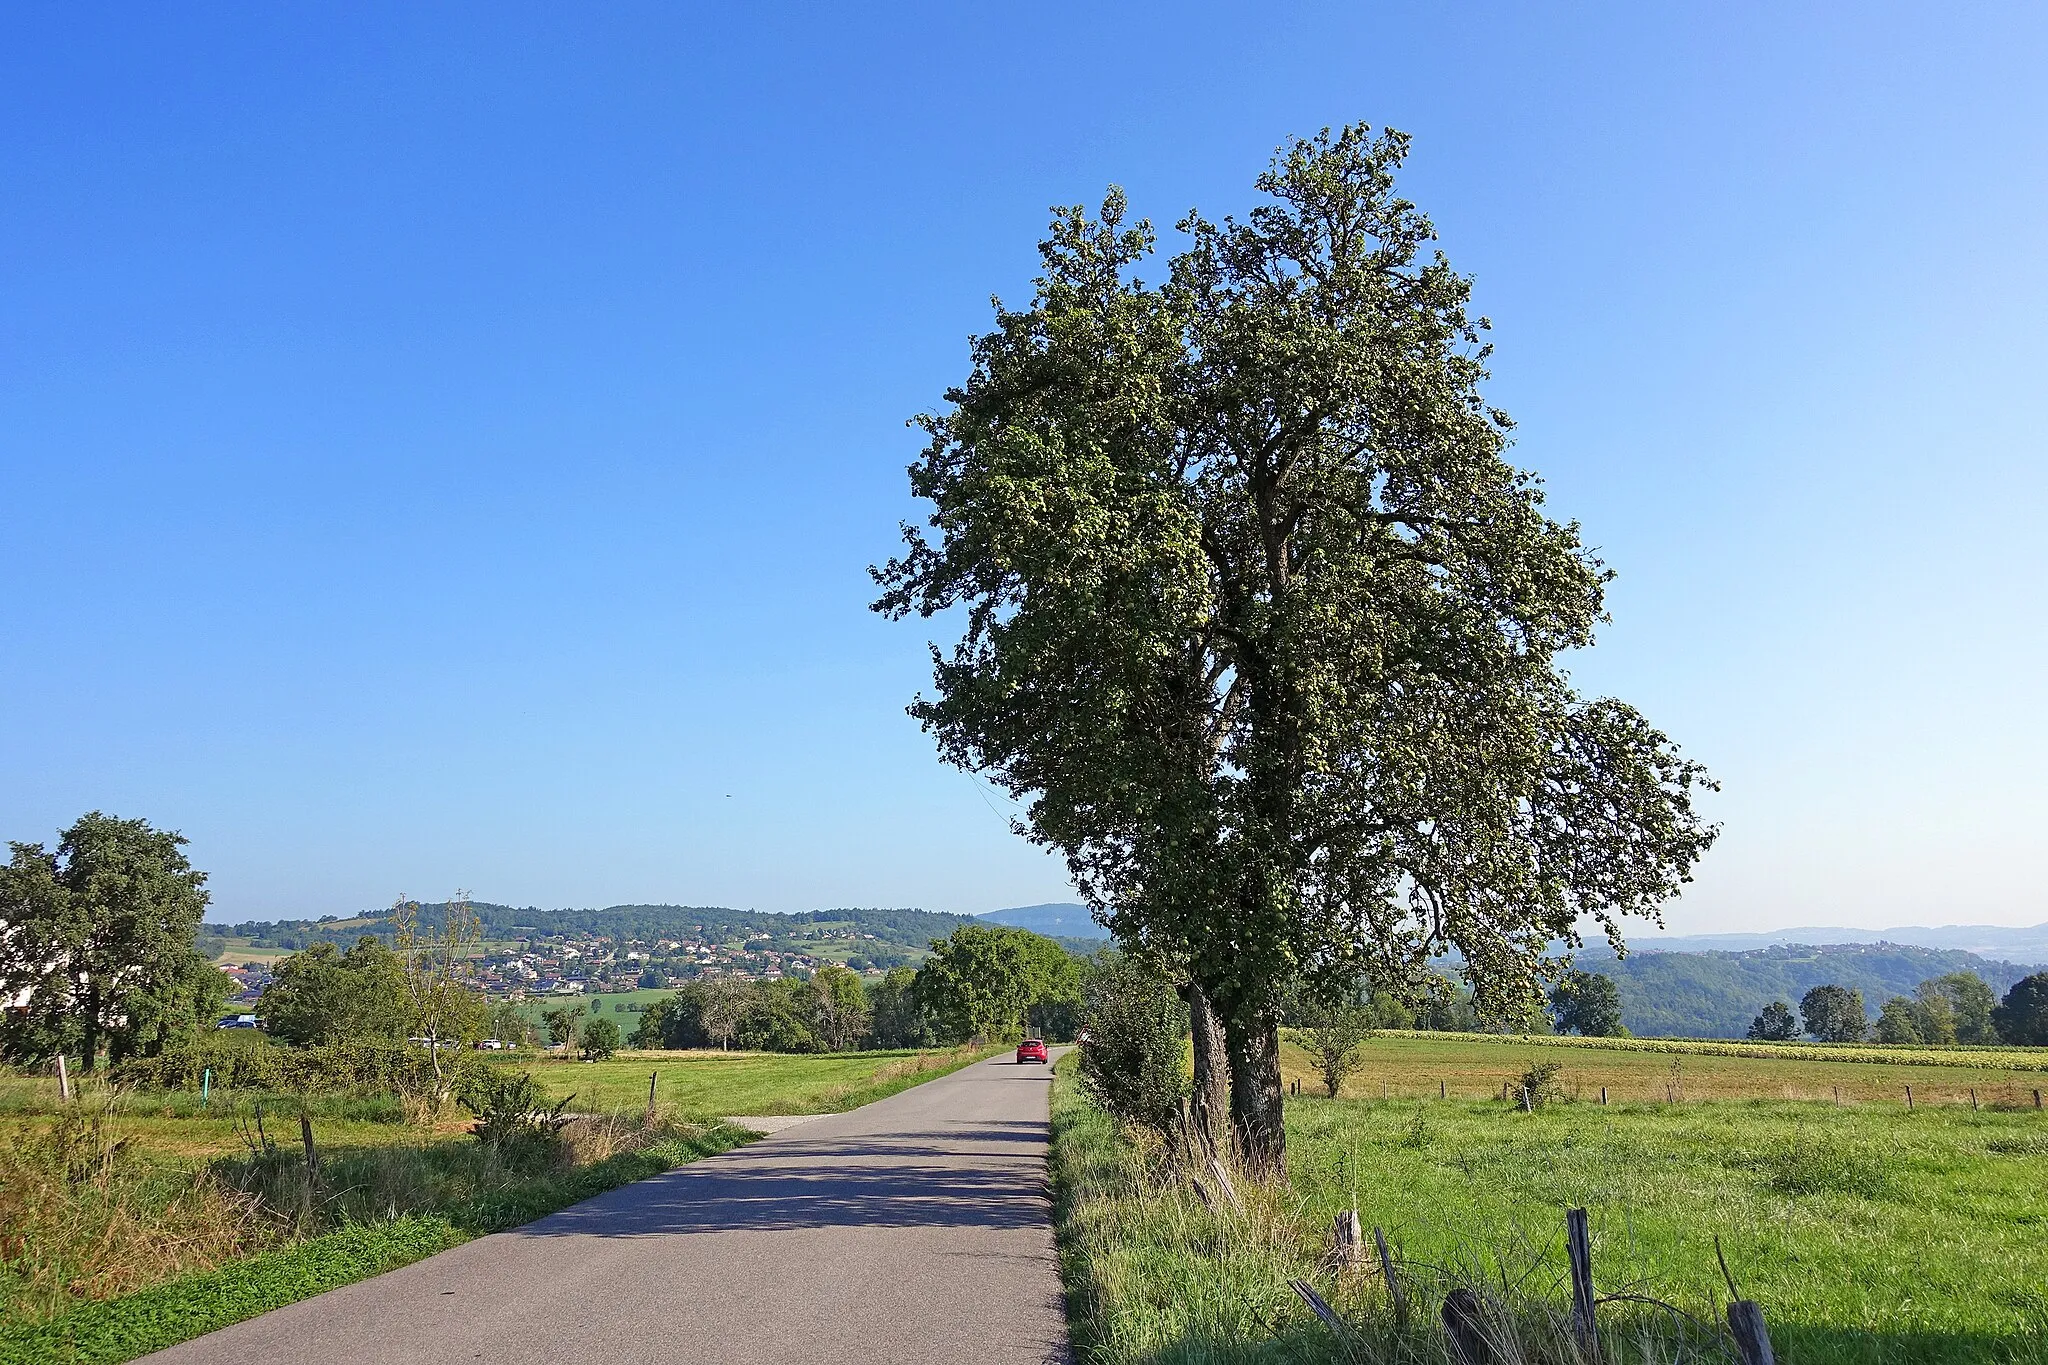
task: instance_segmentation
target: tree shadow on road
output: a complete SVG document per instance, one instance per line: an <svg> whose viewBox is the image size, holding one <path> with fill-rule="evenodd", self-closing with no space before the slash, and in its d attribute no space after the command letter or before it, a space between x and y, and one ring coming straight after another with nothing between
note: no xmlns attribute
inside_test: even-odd
<svg viewBox="0 0 2048 1365"><path fill-rule="evenodd" d="M1008 1229L1048 1226L1049 1206L1043 1163L1028 1153L961 1153L951 1144L1042 1144L1044 1124L990 1123L968 1128L870 1138L783 1140L700 1162L609 1193L518 1228L513 1235L634 1237L741 1230L778 1230L829 1227L943 1227Z"/></svg>

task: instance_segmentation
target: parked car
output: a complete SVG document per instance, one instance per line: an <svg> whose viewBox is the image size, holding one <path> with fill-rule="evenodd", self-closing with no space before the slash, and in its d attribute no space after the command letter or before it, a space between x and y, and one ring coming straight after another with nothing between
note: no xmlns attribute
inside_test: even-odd
<svg viewBox="0 0 2048 1365"><path fill-rule="evenodd" d="M227 1017L219 1021L216 1025L216 1029L260 1028L260 1022L257 1015L244 1013Z"/></svg>
<svg viewBox="0 0 2048 1365"><path fill-rule="evenodd" d="M1050 1061L1046 1043L1040 1039L1026 1039L1019 1044L1016 1054L1017 1064L1032 1063L1045 1064Z"/></svg>

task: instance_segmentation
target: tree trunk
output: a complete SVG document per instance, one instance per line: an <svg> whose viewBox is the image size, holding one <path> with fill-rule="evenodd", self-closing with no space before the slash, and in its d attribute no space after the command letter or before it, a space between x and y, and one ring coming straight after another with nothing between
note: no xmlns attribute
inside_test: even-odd
<svg viewBox="0 0 2048 1365"><path fill-rule="evenodd" d="M1230 1108L1238 1152L1247 1168L1262 1177L1277 1177L1285 1173L1285 1146L1281 1073L1279 1065L1279 1015L1277 1007L1269 1004L1228 1009L1223 1018L1230 1073Z"/></svg>
<svg viewBox="0 0 2048 1365"><path fill-rule="evenodd" d="M100 1039L99 1015L101 1003L97 987L89 986L83 993L84 1008L81 1023L81 1072L92 1072L95 1068Z"/></svg>
<svg viewBox="0 0 2048 1365"><path fill-rule="evenodd" d="M1220 1147L1229 1110L1228 1063L1222 1026L1208 995L1199 984L1191 980L1182 991L1189 1007L1193 1045L1193 1085L1192 1108L1197 1127L1210 1146Z"/></svg>

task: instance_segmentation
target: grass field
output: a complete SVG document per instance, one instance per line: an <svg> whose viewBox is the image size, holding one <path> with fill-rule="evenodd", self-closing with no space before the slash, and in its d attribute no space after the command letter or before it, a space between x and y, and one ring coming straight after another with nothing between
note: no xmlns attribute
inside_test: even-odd
<svg viewBox="0 0 2048 1365"><path fill-rule="evenodd" d="M1344 1360L1343 1348L1286 1287L1289 1276L1306 1276L1360 1327L1353 1360L1444 1361L1433 1315L1451 1284L1481 1285L1519 1324L1529 1362L1574 1360L1558 1337L1566 1303L1563 1210L1589 1209L1597 1288L1659 1298L1714 1324L1726 1299L1712 1241L1718 1234L1743 1293L1763 1306L1782 1360L1804 1365L2048 1360L2048 1114L1968 1108L1699 1098L1705 1077L1678 1103L1652 1102L1566 1103L1528 1114L1494 1100L1435 1098L1435 1076L1464 1077L1479 1091L1519 1050L1488 1066L1482 1044L1388 1048L1380 1074L1428 1098L1289 1101L1290 1178L1278 1189L1247 1185L1247 1214L1220 1214L1119 1139L1063 1067L1055 1092L1054 1161L1062 1254L1080 1359L1095 1364ZM1419 1307L1416 1330L1398 1332L1377 1276L1319 1268L1337 1211L1356 1205L1367 1227L1384 1226ZM1607 1361L1726 1359L1715 1337L1660 1309L1617 1302L1602 1309ZM1712 1089L1750 1094L1815 1082L1782 1063L1719 1058ZM1654 1076L1618 1066L1609 1079ZM1600 1053L1596 1067L1630 1055Z"/></svg>
<svg viewBox="0 0 2048 1365"><path fill-rule="evenodd" d="M1984 1052L1951 1048L1955 1065L1904 1064L1847 1058L1883 1058L1883 1049L1858 1048L1841 1060L1734 1055L1688 1052L1639 1050L1597 1039L1508 1038L1382 1034L1365 1044L1363 1068L1345 1084L1344 1097L1380 1097L1383 1085L1389 1098L1438 1096L1440 1081L1450 1098L1498 1095L1502 1082L1517 1079L1534 1060L1554 1060L1562 1066L1566 1090L1577 1086L1580 1098L1597 1100L1601 1086L1609 1089L1611 1101L1726 1099L1833 1100L1838 1086L1843 1102L1904 1104L1905 1086L1912 1085L1916 1104L1967 1104L1974 1088L1980 1103L2032 1107L2034 1088L2048 1089L2048 1076L2036 1069L1982 1064L2001 1060L2048 1064L2048 1050ZM1290 1041L1282 1045L1282 1070L1287 1081L1301 1080L1304 1092L1322 1093L1322 1083L1306 1053ZM1915 1056L1939 1056L1931 1050L1917 1050Z"/></svg>
<svg viewBox="0 0 2048 1365"><path fill-rule="evenodd" d="M650 1074L656 1076L656 1102L698 1121L735 1115L804 1114L837 1112L882 1098L922 1079L990 1054L966 1048L932 1052L900 1051L811 1055L701 1051L631 1051L602 1063L550 1058L533 1063L533 1071L553 1098L574 1095L573 1106L607 1110L631 1109L646 1104Z"/></svg>

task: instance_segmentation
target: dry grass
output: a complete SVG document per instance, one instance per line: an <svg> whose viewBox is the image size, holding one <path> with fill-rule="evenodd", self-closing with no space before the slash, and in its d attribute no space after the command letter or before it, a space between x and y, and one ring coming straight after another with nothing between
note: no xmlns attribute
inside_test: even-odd
<svg viewBox="0 0 2048 1365"><path fill-rule="evenodd" d="M1502 1082L1514 1082L1536 1061L1560 1061L1568 1093L1575 1086L1579 1100L1596 1101L1605 1086L1612 1102L1749 1099L1834 1101L1838 1092L1843 1103L1903 1104L1906 1085L1913 1088L1916 1105L1968 1105L1974 1089L1979 1105L2032 1109L2034 1088L2048 1089L2048 1077L2033 1070L1992 1068L1974 1064L1972 1052L1958 1052L1958 1064L1951 1067L1863 1059L1879 1049L1859 1049L1842 1060L1639 1050L1574 1038L1473 1038L1455 1035L1405 1035L1381 1033L1364 1045L1362 1069L1346 1081L1341 1094L1348 1098L1418 1099L1438 1097L1440 1082L1446 1097L1472 1099L1498 1095ZM1291 1041L1282 1046L1282 1076L1317 1094L1323 1085L1311 1057Z"/></svg>

